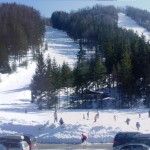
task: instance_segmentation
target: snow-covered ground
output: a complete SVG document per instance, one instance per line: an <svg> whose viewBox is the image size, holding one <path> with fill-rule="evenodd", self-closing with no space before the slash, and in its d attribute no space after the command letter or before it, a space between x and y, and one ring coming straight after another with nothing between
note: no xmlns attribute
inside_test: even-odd
<svg viewBox="0 0 150 150"><path fill-rule="evenodd" d="M50 56L51 59L55 58L57 63L61 65L64 61L68 63L68 64L72 66L76 61L77 55L77 51L79 50L79 46L74 41L69 38L65 32L55 29L51 27L47 27L46 29L47 29L46 35L45 35L47 43L48 43L49 50L45 53L46 56Z"/></svg>
<svg viewBox="0 0 150 150"><path fill-rule="evenodd" d="M140 131L146 133L150 133L149 123L150 125L150 118L148 118L148 109L139 109L117 110L98 110L100 115L99 119L94 123L94 117L97 112L96 108L88 111L90 111L90 116L88 121L86 117L87 110L72 110L62 109L62 108L58 110L58 118L62 117L65 123L62 127L58 123L54 123L54 119L53 116L54 110L39 110L35 104L30 103L31 99L29 87L31 80L35 70L36 64L33 62L29 61L28 69L24 68L19 68L17 72L11 75L0 75L1 80L0 85L0 135L8 134L21 133L28 133L32 134L36 136L38 142L47 143L80 143L81 133L86 133L88 136L88 142L91 143L108 142L112 142L115 135L118 131L137 131L135 124L138 120L141 125ZM51 58L55 57L58 64L62 64L63 61L65 61L72 65L74 62L76 57L76 53L78 49L78 45L73 42L66 34L65 32L61 31L51 28L47 28L46 37L48 44L48 52ZM130 28L134 28L138 31L146 33L148 32L144 30L136 24L131 19L127 17L122 14L119 14L119 26ZM125 121L127 117L131 119L130 125L126 125ZM117 117L115 122L114 115L118 116ZM61 98L64 98L64 95L61 95ZM141 118L139 118L139 113L141 114ZM83 119L83 114L85 115L85 119ZM27 110L27 113L24 111Z"/></svg>
<svg viewBox="0 0 150 150"><path fill-rule="evenodd" d="M147 41L148 40L150 39L150 32L146 31L148 30L140 26L133 20L129 17L122 13L119 13L118 15L119 17L118 26L124 28L132 30L136 33L137 33L141 36L142 35L144 35Z"/></svg>

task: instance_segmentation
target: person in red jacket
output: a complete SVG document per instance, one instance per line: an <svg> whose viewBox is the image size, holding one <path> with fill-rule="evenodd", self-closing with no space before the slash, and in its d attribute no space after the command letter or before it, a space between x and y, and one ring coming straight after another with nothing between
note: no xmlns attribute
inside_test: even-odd
<svg viewBox="0 0 150 150"><path fill-rule="evenodd" d="M82 143L86 141L87 140L87 136L84 134L83 133L81 138L82 142Z"/></svg>

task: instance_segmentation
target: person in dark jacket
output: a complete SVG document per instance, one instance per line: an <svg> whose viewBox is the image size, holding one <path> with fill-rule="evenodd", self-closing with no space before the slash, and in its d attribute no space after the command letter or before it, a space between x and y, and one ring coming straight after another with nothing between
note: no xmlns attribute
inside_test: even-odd
<svg viewBox="0 0 150 150"><path fill-rule="evenodd" d="M127 125L129 125L130 121L130 119L128 117L126 120Z"/></svg>
<svg viewBox="0 0 150 150"><path fill-rule="evenodd" d="M116 115L114 115L114 119L116 122Z"/></svg>
<svg viewBox="0 0 150 150"><path fill-rule="evenodd" d="M63 118L62 120L62 116L59 121L60 125L63 125L64 123Z"/></svg>
<svg viewBox="0 0 150 150"><path fill-rule="evenodd" d="M58 117L57 114L57 110L55 110L54 115L54 123L57 122Z"/></svg>
<svg viewBox="0 0 150 150"><path fill-rule="evenodd" d="M87 140L87 136L84 134L80 135L82 136L81 139L82 143L83 143Z"/></svg>
<svg viewBox="0 0 150 150"><path fill-rule="evenodd" d="M99 117L99 113L97 113L94 118L94 122L96 122Z"/></svg>
<svg viewBox="0 0 150 150"><path fill-rule="evenodd" d="M87 113L87 120L89 120L89 110Z"/></svg>
<svg viewBox="0 0 150 150"><path fill-rule="evenodd" d="M141 114L139 112L139 118L141 118Z"/></svg>
<svg viewBox="0 0 150 150"><path fill-rule="evenodd" d="M136 122L136 126L139 131L140 125L140 123L138 122Z"/></svg>

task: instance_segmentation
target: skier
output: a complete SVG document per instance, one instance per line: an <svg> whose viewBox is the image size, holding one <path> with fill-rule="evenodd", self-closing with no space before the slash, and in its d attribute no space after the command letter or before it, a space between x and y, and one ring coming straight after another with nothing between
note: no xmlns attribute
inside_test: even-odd
<svg viewBox="0 0 150 150"><path fill-rule="evenodd" d="M82 143L84 143L87 139L87 135L86 135L82 133L81 138Z"/></svg>
<svg viewBox="0 0 150 150"><path fill-rule="evenodd" d="M136 127L139 131L140 125L140 123L138 122L136 122Z"/></svg>
<svg viewBox="0 0 150 150"><path fill-rule="evenodd" d="M128 117L126 120L127 125L129 125L130 119Z"/></svg>
<svg viewBox="0 0 150 150"><path fill-rule="evenodd" d="M97 111L97 119L99 119L99 111Z"/></svg>
<svg viewBox="0 0 150 150"><path fill-rule="evenodd" d="M85 115L83 113L83 119L85 119Z"/></svg>
<svg viewBox="0 0 150 150"><path fill-rule="evenodd" d="M59 121L60 125L63 125L64 123L63 118L62 120L62 116Z"/></svg>
<svg viewBox="0 0 150 150"><path fill-rule="evenodd" d="M99 117L98 113L97 113L94 118L94 122L96 122Z"/></svg>
<svg viewBox="0 0 150 150"><path fill-rule="evenodd" d="M27 109L25 109L25 113L27 113Z"/></svg>
<svg viewBox="0 0 150 150"><path fill-rule="evenodd" d="M54 123L58 121L57 118L58 120L57 115L57 110L55 110L54 115Z"/></svg>
<svg viewBox="0 0 150 150"><path fill-rule="evenodd" d="M141 118L141 114L139 112L139 118Z"/></svg>
<svg viewBox="0 0 150 150"><path fill-rule="evenodd" d="M87 121L89 118L89 110L87 113Z"/></svg>
<svg viewBox="0 0 150 150"><path fill-rule="evenodd" d="M116 115L114 115L114 121L116 121Z"/></svg>

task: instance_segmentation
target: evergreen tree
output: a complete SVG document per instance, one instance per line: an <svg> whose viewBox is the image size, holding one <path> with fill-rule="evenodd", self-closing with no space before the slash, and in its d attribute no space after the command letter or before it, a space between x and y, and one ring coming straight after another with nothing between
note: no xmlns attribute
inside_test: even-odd
<svg viewBox="0 0 150 150"><path fill-rule="evenodd" d="M57 96L57 92L58 88L57 90L55 85L58 84L54 82L56 82L54 72L53 74L53 69L52 62L50 58L48 58L47 60L46 79L45 77L46 81L46 84L45 82L47 96L46 98L48 103L47 104L49 108L57 104L58 101Z"/></svg>
<svg viewBox="0 0 150 150"><path fill-rule="evenodd" d="M115 51L113 47L113 43L112 45L111 41L108 41L105 47L105 54L106 60L105 65L106 63L107 70L109 74L112 72L113 66L115 62Z"/></svg>
<svg viewBox="0 0 150 150"><path fill-rule="evenodd" d="M36 101L34 100L36 100L39 104L41 100L41 102L45 99L46 83L45 77L46 75L46 65L44 61L43 54L41 53L40 55L39 53L37 65L36 69L35 74L32 79L31 86L32 102Z"/></svg>
<svg viewBox="0 0 150 150"><path fill-rule="evenodd" d="M72 86L72 71L68 64L64 62L63 63L61 69L61 81L62 87L67 87L67 88Z"/></svg>
<svg viewBox="0 0 150 150"><path fill-rule="evenodd" d="M1 45L0 46L0 72L3 73L10 73L11 71L11 69L9 65L8 59L8 55L7 48L5 46Z"/></svg>
<svg viewBox="0 0 150 150"><path fill-rule="evenodd" d="M67 96L67 104L69 104L69 88L71 88L72 87L73 79L72 71L68 64L64 62L63 63L63 64L61 68L61 87L62 87L66 88L67 92L66 90Z"/></svg>
<svg viewBox="0 0 150 150"><path fill-rule="evenodd" d="M79 50L77 55L77 59L78 63L80 63L85 60L86 51L83 49L83 42L80 38L79 43Z"/></svg>
<svg viewBox="0 0 150 150"><path fill-rule="evenodd" d="M0 72L10 72L9 61L9 56L13 56L14 60L21 60L27 53L29 49L36 53L39 49L39 48L43 41L43 39L45 28L44 22L40 15L38 11L31 7L25 6L26 5L21 5L14 3L1 3L0 6L0 58Z"/></svg>
<svg viewBox="0 0 150 150"><path fill-rule="evenodd" d="M73 74L74 78L74 85L76 88L76 92L79 93L77 92L81 93L79 92L80 90L82 94L85 87L86 88L87 88L89 81L88 83L89 79L89 75L88 77L89 73L89 63L87 61L83 61L83 62L77 64L77 65L74 69L73 73L74 75Z"/></svg>
<svg viewBox="0 0 150 150"><path fill-rule="evenodd" d="M93 74L94 78L95 83L96 82L98 88L100 86L98 85L103 86L106 75L106 69L103 63L101 58L99 58L96 62L95 66L94 67L94 73L93 71L94 75Z"/></svg>
<svg viewBox="0 0 150 150"><path fill-rule="evenodd" d="M118 82L122 84L121 85L120 87L124 95L127 96L127 100L126 98L125 101L122 102L122 105L126 103L129 105L129 104L131 101L131 97L134 92L134 85L132 73L132 68L131 57L130 53L127 48L126 48L123 54L122 59L120 65L120 67L118 67L119 74L118 75Z"/></svg>
<svg viewBox="0 0 150 150"><path fill-rule="evenodd" d="M52 60L52 74L53 80L53 84L55 88L54 89L58 90L61 86L60 82L61 80L60 76L61 78L60 73L61 75L60 71L60 67L58 66L56 61L55 58Z"/></svg>

